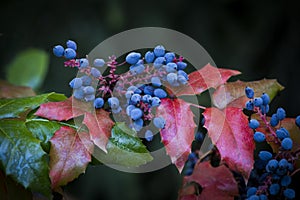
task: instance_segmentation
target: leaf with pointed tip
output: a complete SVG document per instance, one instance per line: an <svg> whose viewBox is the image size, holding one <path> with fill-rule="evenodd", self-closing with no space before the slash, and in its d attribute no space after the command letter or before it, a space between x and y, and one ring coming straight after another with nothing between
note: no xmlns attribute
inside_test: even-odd
<svg viewBox="0 0 300 200"><path fill-rule="evenodd" d="M239 75L240 73L239 71L227 69L219 68L213 66L209 64L207 64L207 65L200 69L191 73L188 75L189 79L187 84L184 86L179 87L175 88L172 88L174 95L178 96L187 95L193 95L200 94L210 88L215 88L222 84L223 84L232 76Z"/></svg>
<svg viewBox="0 0 300 200"><path fill-rule="evenodd" d="M37 108L38 107L43 103L51 101L62 100L66 97L65 96L60 94L52 93L46 93L48 94L36 95L38 96L20 98L10 99L0 99L0 119L7 118L16 118L20 117L21 114Z"/></svg>
<svg viewBox="0 0 300 200"><path fill-rule="evenodd" d="M181 99L173 99L175 100L165 98L161 100L161 105L157 109L156 116L163 117L166 121L165 128L160 130L162 141L165 146L167 154L170 156L172 163L174 163L179 171L181 172L187 159L191 149L191 144L194 139L194 133L196 126L193 118L194 116L190 108L190 104L186 102Z"/></svg>
<svg viewBox="0 0 300 200"><path fill-rule="evenodd" d="M47 159L46 154L43 150L40 145L40 141L34 137L32 135L27 129L23 121L15 120L0 120L0 162L3 167L6 174L11 176L15 180L26 188L29 188L33 191L41 193L49 198L51 194L50 185L48 162Z"/></svg>
<svg viewBox="0 0 300 200"><path fill-rule="evenodd" d="M222 109L226 107L232 107L243 108L245 107L245 103L249 100L246 96L245 93L245 88L248 86L254 89L255 94L256 98L262 95L262 93L267 93L270 97L271 100L281 91L285 88L284 87L278 83L276 79L261 79L263 80L248 82L239 81L227 83L223 85L220 85L213 94L212 97L213 104L220 109Z"/></svg>
<svg viewBox="0 0 300 200"><path fill-rule="evenodd" d="M116 122L111 131L111 136L108 143L106 147L107 151L107 154L102 151L95 149L94 156L101 162L107 164L111 164L123 166L128 167L136 167L151 161L153 159L146 147L138 137L136 137L136 133L131 129L129 129L127 125L123 122Z"/></svg>
<svg viewBox="0 0 300 200"><path fill-rule="evenodd" d="M76 178L82 173L84 173L88 163L91 161L91 154L93 151L93 143L91 142L88 134L83 132L77 133L77 131L71 127L63 126L59 130L55 132L54 136L50 140L51 144L50 155L50 175L52 186L52 188L56 188L60 186L65 185Z"/></svg>
<svg viewBox="0 0 300 200"><path fill-rule="evenodd" d="M231 172L227 167L223 165L216 167L212 167L209 162L198 162L195 167L192 176L185 176L183 182L183 187L179 193L179 200L206 200L210 199L225 200L231 200L239 194L238 185L234 177ZM201 187L202 191L198 189Z"/></svg>
<svg viewBox="0 0 300 200"><path fill-rule="evenodd" d="M86 112L84 118L83 123L88 127L91 140L93 141L95 145L96 145L105 152L107 153L106 146L109 139L111 135L111 131L114 124L114 123L111 119L108 112L103 109L98 109L97 108L96 113L90 113Z"/></svg>
<svg viewBox="0 0 300 200"><path fill-rule="evenodd" d="M248 124L248 120L247 116L243 114L242 109L238 108L234 108L228 107L222 110L213 107L211 108L207 108L203 114L205 118L205 123L204 127L208 130L208 134L210 137L213 143L218 149L221 155L221 159L228 164L229 168L236 171L240 172L246 180L248 179L254 163L253 152L255 148L253 137L253 131L249 128Z"/></svg>
<svg viewBox="0 0 300 200"><path fill-rule="evenodd" d="M9 83L3 80L0 80L0 99L3 98L7 99L8 98L19 98L24 97L35 96L35 92L29 87L21 86L17 86Z"/></svg>
<svg viewBox="0 0 300 200"><path fill-rule="evenodd" d="M37 112L34 114L37 116L45 118L52 120L62 121L66 121L68 120L84 114L85 112L89 112L93 109L94 109L93 105L91 103L83 102L71 97L61 102L52 102L46 103L41 105Z"/></svg>

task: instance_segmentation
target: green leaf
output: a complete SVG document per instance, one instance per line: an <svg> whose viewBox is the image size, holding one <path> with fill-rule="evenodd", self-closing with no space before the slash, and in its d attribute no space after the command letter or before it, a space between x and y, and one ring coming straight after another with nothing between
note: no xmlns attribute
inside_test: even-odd
<svg viewBox="0 0 300 200"><path fill-rule="evenodd" d="M11 175L13 179L25 187L30 189L33 191L41 193L49 198L51 194L50 185L49 170L46 153L42 149L40 145L40 141L31 135L31 134L27 129L23 121L15 120L0 120L0 161L6 174Z"/></svg>
<svg viewBox="0 0 300 200"><path fill-rule="evenodd" d="M7 72L7 80L12 83L18 85L27 86L36 89L40 87L46 75L48 68L49 61L49 57L47 53L41 50L37 49L28 49L18 54L14 60L8 65Z"/></svg>
<svg viewBox="0 0 300 200"><path fill-rule="evenodd" d="M142 142L139 138L135 137L136 133L132 130L127 127L124 122L120 123L116 123L113 128L111 133L111 137L106 147L108 152L107 154L101 151L97 151L96 156L99 161L105 164L114 164L131 167L140 165L145 164L153 159L152 157Z"/></svg>
<svg viewBox="0 0 300 200"><path fill-rule="evenodd" d="M35 109L41 105L39 104L45 103L51 101L62 100L67 98L63 95L54 93L46 93L48 94L37 95L39 96L21 98L11 99L0 99L0 119L7 118L15 118L20 117L21 114L27 111Z"/></svg>

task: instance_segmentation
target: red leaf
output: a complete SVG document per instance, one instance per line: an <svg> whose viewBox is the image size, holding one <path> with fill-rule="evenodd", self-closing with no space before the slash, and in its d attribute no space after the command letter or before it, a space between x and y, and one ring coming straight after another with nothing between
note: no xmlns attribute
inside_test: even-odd
<svg viewBox="0 0 300 200"><path fill-rule="evenodd" d="M191 149L191 144L194 138L194 130L196 126L193 119L193 114L190 108L190 104L180 99L173 99L175 100L167 99L162 99L161 104L157 109L156 115L162 117L166 120L166 124L165 128L160 131L162 141L166 148L167 153L170 157L173 164L174 163L180 172L181 172L187 159Z"/></svg>
<svg viewBox="0 0 300 200"><path fill-rule="evenodd" d="M46 103L41 105L37 112L36 111L35 115L52 120L63 121L82 115L86 112L90 112L93 107L92 104L80 101L77 100L71 97L64 101L58 102L52 102Z"/></svg>
<svg viewBox="0 0 300 200"><path fill-rule="evenodd" d="M95 114L89 113L85 113L85 117L84 118L83 123L88 127L91 139L94 143L96 145L105 152L107 153L106 147L109 137L110 139L111 134L111 130L114 124L114 122L110 119L109 114L109 113L102 109L98 109Z"/></svg>
<svg viewBox="0 0 300 200"><path fill-rule="evenodd" d="M2 80L0 80L0 98L16 98L25 97L34 96L36 95L34 91L31 88L23 86L18 86L14 85Z"/></svg>
<svg viewBox="0 0 300 200"><path fill-rule="evenodd" d="M180 87L173 89L173 93L178 96L185 95L191 95L200 94L206 90L210 88L215 88L223 84L232 76L234 76L240 74L240 72L235 70L225 69L213 67L212 65L208 64L207 65L200 69L189 74L189 80L187 85L182 87Z"/></svg>
<svg viewBox="0 0 300 200"><path fill-rule="evenodd" d="M59 130L55 132L54 136L50 140L51 144L50 155L50 177L52 184L52 188L56 188L59 186L65 185L69 182L78 177L81 173L85 172L87 165L91 160L91 154L93 150L93 145L89 138L88 134L83 132L77 133L76 130L66 126L62 126Z"/></svg>
<svg viewBox="0 0 300 200"><path fill-rule="evenodd" d="M193 174L190 176L185 176L183 182L183 187L179 193L179 200L209 200L213 199L222 200L233 200L234 196L238 196L238 186L231 172L226 166L222 165L215 168L211 166L209 162L202 162L196 164ZM203 188L199 195L197 189L195 182L199 184Z"/></svg>
<svg viewBox="0 0 300 200"><path fill-rule="evenodd" d="M207 108L203 114L205 118L205 126L212 141L218 149L221 155L222 160L228 164L229 168L239 172L243 175L246 180L248 179L254 163L253 153L255 146L253 139L253 132L248 126L248 121L247 116L243 114L242 109L238 108L226 108L222 111L216 108Z"/></svg>

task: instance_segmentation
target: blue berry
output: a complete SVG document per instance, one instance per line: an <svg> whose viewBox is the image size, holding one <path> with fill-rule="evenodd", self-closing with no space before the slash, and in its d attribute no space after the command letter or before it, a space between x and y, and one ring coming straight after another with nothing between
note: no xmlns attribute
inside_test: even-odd
<svg viewBox="0 0 300 200"><path fill-rule="evenodd" d="M286 113L284 109L282 108L278 108L276 114L278 119L281 120L282 120L286 117Z"/></svg>
<svg viewBox="0 0 300 200"><path fill-rule="evenodd" d="M110 97L109 99L108 97L108 102L109 106L113 109L117 109L119 106L119 102L118 98L114 97Z"/></svg>
<svg viewBox="0 0 300 200"><path fill-rule="evenodd" d="M72 59L76 57L76 51L75 50L70 48L66 48L64 51L64 55L66 59Z"/></svg>
<svg viewBox="0 0 300 200"><path fill-rule="evenodd" d="M165 126L166 122L164 118L160 117L155 117L153 120L153 122L154 126L160 129L163 129Z"/></svg>
<svg viewBox="0 0 300 200"><path fill-rule="evenodd" d="M130 70L133 75L134 73L134 75L143 73L144 69L145 71L145 66L142 64L140 64L136 65L138 64L130 66Z"/></svg>
<svg viewBox="0 0 300 200"><path fill-rule="evenodd" d="M116 114L121 112L122 110L122 109L119 105L117 108L113 108L111 109L112 113Z"/></svg>
<svg viewBox="0 0 300 200"><path fill-rule="evenodd" d="M202 132L198 131L195 135L195 140L198 142L203 142L204 138L204 134Z"/></svg>
<svg viewBox="0 0 300 200"><path fill-rule="evenodd" d="M94 87L90 86L86 86L83 88L84 94L89 95L93 94L94 92L95 94L95 90Z"/></svg>
<svg viewBox="0 0 300 200"><path fill-rule="evenodd" d="M101 76L101 72L97 69L93 67L93 69L92 67L90 72L93 77L98 78Z"/></svg>
<svg viewBox="0 0 300 200"><path fill-rule="evenodd" d="M140 103L141 99L141 95L137 94L133 94L131 97L131 99L130 99L133 104L135 105Z"/></svg>
<svg viewBox="0 0 300 200"><path fill-rule="evenodd" d="M264 142L266 138L265 139L265 135L261 132L257 132L259 131L255 132L254 136L254 140L257 142Z"/></svg>
<svg viewBox="0 0 300 200"><path fill-rule="evenodd" d="M144 94L147 94L152 96L154 92L154 88L151 86L145 86L144 90Z"/></svg>
<svg viewBox="0 0 300 200"><path fill-rule="evenodd" d="M152 86L159 87L161 86L161 81L159 77L155 76L156 77L152 77L151 80Z"/></svg>
<svg viewBox="0 0 300 200"><path fill-rule="evenodd" d="M172 62L166 64L165 68L168 73L175 72L177 71L177 64Z"/></svg>
<svg viewBox="0 0 300 200"><path fill-rule="evenodd" d="M137 108L133 105L128 105L126 109L126 113L129 117L131 112L134 108Z"/></svg>
<svg viewBox="0 0 300 200"><path fill-rule="evenodd" d="M260 151L258 155L261 160L268 161L271 159L272 159L272 153L271 153L267 151Z"/></svg>
<svg viewBox="0 0 300 200"><path fill-rule="evenodd" d="M274 184L273 184L269 187L269 191L271 195L277 195L279 193L280 189L280 185L276 183Z"/></svg>
<svg viewBox="0 0 300 200"><path fill-rule="evenodd" d="M136 64L140 59L141 58L141 54L140 53L132 52L130 53L126 56L126 62L132 65Z"/></svg>
<svg viewBox="0 0 300 200"><path fill-rule="evenodd" d="M281 186L285 187L291 184L292 178L291 180L291 176L283 176L280 183L281 185Z"/></svg>
<svg viewBox="0 0 300 200"><path fill-rule="evenodd" d="M198 159L197 154L195 152L191 152L188 156L188 160L194 163L196 163L196 162Z"/></svg>
<svg viewBox="0 0 300 200"><path fill-rule="evenodd" d="M259 200L259 196L255 195L253 195L249 197L248 200Z"/></svg>
<svg viewBox="0 0 300 200"><path fill-rule="evenodd" d="M148 142L153 140L153 132L151 130L147 130L145 133L145 138Z"/></svg>
<svg viewBox="0 0 300 200"><path fill-rule="evenodd" d="M259 196L259 200L268 200L268 197L264 194L260 194Z"/></svg>
<svg viewBox="0 0 300 200"><path fill-rule="evenodd" d="M287 169L282 169L278 168L276 171L276 174L280 176L282 176L286 174L287 173Z"/></svg>
<svg viewBox="0 0 300 200"><path fill-rule="evenodd" d="M80 58L80 68L85 68L89 66L89 62L86 58L82 58L81 60Z"/></svg>
<svg viewBox="0 0 300 200"><path fill-rule="evenodd" d="M270 125L274 127L278 125L279 121L279 120L276 114L273 114L271 117L270 121Z"/></svg>
<svg viewBox="0 0 300 200"><path fill-rule="evenodd" d="M248 98L252 99L254 96L254 90L252 88L248 87L245 88L245 93Z"/></svg>
<svg viewBox="0 0 300 200"><path fill-rule="evenodd" d="M71 88L76 89L81 87L82 86L82 82L83 83L81 78L74 78L69 84Z"/></svg>
<svg viewBox="0 0 300 200"><path fill-rule="evenodd" d="M269 105L262 105L261 104L260 109L263 115L264 114L265 114L269 112Z"/></svg>
<svg viewBox="0 0 300 200"><path fill-rule="evenodd" d="M73 94L74 98L79 99L80 100L84 98L84 94L83 87L81 87L77 89L74 89Z"/></svg>
<svg viewBox="0 0 300 200"><path fill-rule="evenodd" d="M168 97L167 96L167 93L162 89L160 88L158 88L154 90L154 96L155 96L161 99L164 98Z"/></svg>
<svg viewBox="0 0 300 200"><path fill-rule="evenodd" d="M187 66L188 65L184 62L181 61L177 62L178 69L180 70L184 70Z"/></svg>
<svg viewBox="0 0 300 200"><path fill-rule="evenodd" d="M188 80L189 80L187 73L182 70L178 70L177 74L178 76L181 75L185 77L187 81Z"/></svg>
<svg viewBox="0 0 300 200"><path fill-rule="evenodd" d="M167 78L168 83L172 86L175 86L177 82L177 74L173 73L169 73L166 78Z"/></svg>
<svg viewBox="0 0 300 200"><path fill-rule="evenodd" d="M136 108L132 109L130 113L130 117L134 120L137 120L143 116L143 113L141 109L139 108Z"/></svg>
<svg viewBox="0 0 300 200"><path fill-rule="evenodd" d="M251 119L249 122L249 126L251 129L255 129L259 127L260 125L260 123L255 119Z"/></svg>
<svg viewBox="0 0 300 200"><path fill-rule="evenodd" d="M247 189L247 197L249 197L256 194L257 190L257 188L255 187L251 187Z"/></svg>
<svg viewBox="0 0 300 200"><path fill-rule="evenodd" d="M126 90L129 91L133 91L133 92L139 88L135 86L131 86Z"/></svg>
<svg viewBox="0 0 300 200"><path fill-rule="evenodd" d="M288 171L292 172L293 170L294 172L294 165L292 163L288 163L287 167Z"/></svg>
<svg viewBox="0 0 300 200"><path fill-rule="evenodd" d="M287 160L283 158L283 159L280 160L278 164L278 167L282 169L284 169L288 167L288 161Z"/></svg>
<svg viewBox="0 0 300 200"><path fill-rule="evenodd" d="M103 67L105 63L106 62L102 59L96 58L98 59L95 59L93 63L95 67Z"/></svg>
<svg viewBox="0 0 300 200"><path fill-rule="evenodd" d="M134 94L142 94L142 90L139 88L137 88L134 92Z"/></svg>
<svg viewBox="0 0 300 200"><path fill-rule="evenodd" d="M165 60L165 58L163 57L159 57L155 59L153 65L156 69L158 69L164 64Z"/></svg>
<svg viewBox="0 0 300 200"><path fill-rule="evenodd" d="M276 136L281 140L283 140L285 138L290 137L290 135L288 131L288 130L283 127L279 128L281 129L276 130Z"/></svg>
<svg viewBox="0 0 300 200"><path fill-rule="evenodd" d="M66 42L67 48L70 48L76 51L77 50L77 46L76 42L72 41L73 40L69 40Z"/></svg>
<svg viewBox="0 0 300 200"><path fill-rule="evenodd" d="M92 84L92 80L91 77L90 77L86 75L85 75L81 77L83 87L84 86L88 86Z"/></svg>
<svg viewBox="0 0 300 200"><path fill-rule="evenodd" d="M147 53L146 51L145 57L145 61L148 63L152 63L154 61L155 57L154 53L150 51L148 51Z"/></svg>
<svg viewBox="0 0 300 200"><path fill-rule="evenodd" d="M290 188L286 189L283 191L284 196L289 199L294 199L295 197L295 191L292 189L288 189Z"/></svg>
<svg viewBox="0 0 300 200"><path fill-rule="evenodd" d="M245 107L246 109L251 111L252 109L253 111L254 107L253 101L250 100L246 102Z"/></svg>
<svg viewBox="0 0 300 200"><path fill-rule="evenodd" d="M261 96L261 97L263 101L263 105L268 105L270 102L270 98L268 94L267 93L263 93Z"/></svg>
<svg viewBox="0 0 300 200"><path fill-rule="evenodd" d="M60 45L56 45L53 49L53 54L58 57L62 57L64 54L64 48Z"/></svg>
<svg viewBox="0 0 300 200"><path fill-rule="evenodd" d="M133 91L126 91L125 95L126 99L131 99L131 98L134 93Z"/></svg>
<svg viewBox="0 0 300 200"><path fill-rule="evenodd" d="M88 94L84 96L85 101L89 102L94 101L95 97L95 95L93 94Z"/></svg>
<svg viewBox="0 0 300 200"><path fill-rule="evenodd" d="M154 53L156 57L161 57L165 55L165 48L161 45L159 45L154 48Z"/></svg>
<svg viewBox="0 0 300 200"><path fill-rule="evenodd" d="M142 119L140 118L138 119L133 122L133 127L136 131L140 131L143 127L143 123L144 123Z"/></svg>
<svg viewBox="0 0 300 200"><path fill-rule="evenodd" d="M174 58L175 60L175 54L173 52L169 52L164 55L164 56L166 60L166 63L173 62Z"/></svg>
<svg viewBox="0 0 300 200"><path fill-rule="evenodd" d="M183 85L187 84L188 83L186 78L184 76L180 75L178 75L177 78L178 82Z"/></svg>
<svg viewBox="0 0 300 200"><path fill-rule="evenodd" d="M300 127L300 115L296 117L295 122L298 127Z"/></svg>
<svg viewBox="0 0 300 200"><path fill-rule="evenodd" d="M255 97L253 101L254 105L254 106L259 107L263 104L263 101L261 97L257 97L256 99Z"/></svg>
<svg viewBox="0 0 300 200"><path fill-rule="evenodd" d="M158 97L153 97L152 100L151 105L152 107L156 107L160 105L161 101Z"/></svg>
<svg viewBox="0 0 300 200"><path fill-rule="evenodd" d="M270 159L266 167L267 171L271 171L274 172L278 167L278 161L276 159L272 159L271 161Z"/></svg>
<svg viewBox="0 0 300 200"><path fill-rule="evenodd" d="M293 146L293 142L291 138L284 138L281 143L281 147L285 150L291 150Z"/></svg>
<svg viewBox="0 0 300 200"><path fill-rule="evenodd" d="M142 101L145 103L151 103L152 101L152 96L147 94L145 94L144 96L143 94Z"/></svg>
<svg viewBox="0 0 300 200"><path fill-rule="evenodd" d="M102 108L104 104L104 102L103 98L99 98L101 97L97 98L94 100L94 107L97 109Z"/></svg>

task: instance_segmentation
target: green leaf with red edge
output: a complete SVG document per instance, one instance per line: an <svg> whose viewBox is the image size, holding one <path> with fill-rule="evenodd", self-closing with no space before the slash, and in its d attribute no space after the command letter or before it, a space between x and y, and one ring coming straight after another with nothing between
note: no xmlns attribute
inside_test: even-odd
<svg viewBox="0 0 300 200"><path fill-rule="evenodd" d="M111 131L114 124L115 123L111 120L108 112L102 109L98 109L97 108L96 113L91 114L93 113L86 112L84 118L83 123L88 127L91 140L93 141L95 145L96 145L105 152L107 153L106 146L111 135Z"/></svg>
<svg viewBox="0 0 300 200"><path fill-rule="evenodd" d="M213 94L212 97L213 104L220 109L222 109L226 107L233 107L242 108L246 105L245 104L249 99L246 97L245 92L245 88L248 86L254 89L255 94L256 98L262 95L262 93L267 93L270 97L271 100L281 91L285 88L284 87L278 83L276 79L261 79L263 80L248 82L239 81L227 83L223 85L220 85Z"/></svg>
<svg viewBox="0 0 300 200"><path fill-rule="evenodd" d="M50 155L50 176L52 187L54 189L60 186L65 185L76 178L82 173L84 173L88 163L91 161L91 155L93 151L93 143L91 142L88 134L84 132L78 132L74 129L70 127L64 126L55 132L54 136L50 140L51 144Z"/></svg>
<svg viewBox="0 0 300 200"><path fill-rule="evenodd" d="M172 163L174 163L179 171L181 172L187 159L191 149L191 144L194 138L194 133L196 125L193 118L194 116L190 108L190 104L186 102L181 99L174 99L174 100L165 98L161 100L161 105L157 108L156 112L156 116L163 117L166 121L165 128L160 131L162 141L165 146L167 154L170 156Z"/></svg>
<svg viewBox="0 0 300 200"><path fill-rule="evenodd" d="M0 98L17 98L24 97L35 96L35 92L29 87L23 86L17 86L7 82L3 80L0 80Z"/></svg>
<svg viewBox="0 0 300 200"><path fill-rule="evenodd" d="M62 121L66 121L84 114L86 112L91 112L94 108L92 104L92 103L85 102L77 100L71 97L61 102L52 102L46 103L41 105L37 112L34 114L37 116L45 118L52 120Z"/></svg>
<svg viewBox="0 0 300 200"><path fill-rule="evenodd" d="M184 86L173 88L172 89L172 93L177 96L188 95L193 95L200 94L210 88L215 88L222 84L223 84L232 76L234 76L240 74L240 72L235 70L226 69L220 68L215 67L210 64L207 64L207 65L200 69L191 73L188 75L189 79L188 83Z"/></svg>
<svg viewBox="0 0 300 200"><path fill-rule="evenodd" d="M249 128L248 124L248 120L247 116L243 114L242 109L238 108L228 107L222 110L213 107L211 108L207 108L203 114L205 118L205 123L204 127L208 130L208 134L210 137L213 143L218 149L220 153L222 160L228 165L230 169L240 172L246 180L248 179L254 163L253 153L255 146L253 139L253 131Z"/></svg>
<svg viewBox="0 0 300 200"><path fill-rule="evenodd" d="M225 165L221 165L217 167L212 167L209 162L198 162L195 166L192 176L185 176L183 180L183 186L179 193L179 200L208 200L212 199L223 200L233 200L236 195L237 197L239 193L238 189L238 185L231 172ZM195 183L199 184L203 191L197 191L197 186Z"/></svg>

